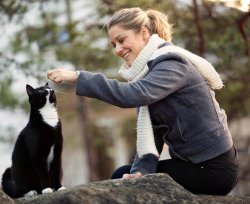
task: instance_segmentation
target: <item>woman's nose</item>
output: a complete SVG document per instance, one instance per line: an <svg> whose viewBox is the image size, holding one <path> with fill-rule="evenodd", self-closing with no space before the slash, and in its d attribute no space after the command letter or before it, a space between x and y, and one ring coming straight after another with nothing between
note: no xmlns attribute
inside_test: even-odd
<svg viewBox="0 0 250 204"><path fill-rule="evenodd" d="M116 45L115 50L115 54L119 56L120 56L122 50L122 46L118 45Z"/></svg>

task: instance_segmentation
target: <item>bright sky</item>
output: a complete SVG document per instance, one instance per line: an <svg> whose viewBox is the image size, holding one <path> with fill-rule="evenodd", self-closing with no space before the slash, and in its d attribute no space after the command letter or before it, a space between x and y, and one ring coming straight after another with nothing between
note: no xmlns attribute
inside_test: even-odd
<svg viewBox="0 0 250 204"><path fill-rule="evenodd" d="M246 12L250 11L250 0L240 0L240 7L238 4L239 0L208 0L211 1L220 1L225 3L227 5L225 6L236 8L245 12Z"/></svg>

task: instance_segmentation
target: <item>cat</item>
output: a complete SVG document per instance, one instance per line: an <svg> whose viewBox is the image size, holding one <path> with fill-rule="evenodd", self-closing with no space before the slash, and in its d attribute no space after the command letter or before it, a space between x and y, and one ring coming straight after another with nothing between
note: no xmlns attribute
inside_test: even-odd
<svg viewBox="0 0 250 204"><path fill-rule="evenodd" d="M17 198L25 196L30 196L38 194L50 193L54 190L61 190L65 189L61 184L62 175L61 156L63 145L62 129L56 106L56 96L53 90L49 86L47 82L46 85L34 89L33 87L27 84L26 89L28 95L30 106L30 115L29 120L26 126L19 135L16 141L12 155L12 166L6 169L2 176L2 187L5 193L13 198Z"/></svg>

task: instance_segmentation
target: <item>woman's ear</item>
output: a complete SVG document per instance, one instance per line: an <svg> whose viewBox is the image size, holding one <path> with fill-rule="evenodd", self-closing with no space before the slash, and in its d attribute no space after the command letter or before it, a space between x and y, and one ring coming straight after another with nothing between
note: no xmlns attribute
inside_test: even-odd
<svg viewBox="0 0 250 204"><path fill-rule="evenodd" d="M143 38L147 43L148 39L149 41L150 35L148 28L146 26L142 26L141 30L142 36L143 34Z"/></svg>

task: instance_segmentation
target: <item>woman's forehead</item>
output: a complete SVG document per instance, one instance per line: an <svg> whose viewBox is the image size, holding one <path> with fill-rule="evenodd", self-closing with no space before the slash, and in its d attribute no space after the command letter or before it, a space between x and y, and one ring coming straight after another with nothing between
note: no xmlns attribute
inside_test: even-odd
<svg viewBox="0 0 250 204"><path fill-rule="evenodd" d="M111 27L108 32L108 36L110 40L110 41L114 41L115 40L120 36L124 35L128 35L132 33L130 32L134 32L131 30L125 29L121 26L119 25L115 25Z"/></svg>

